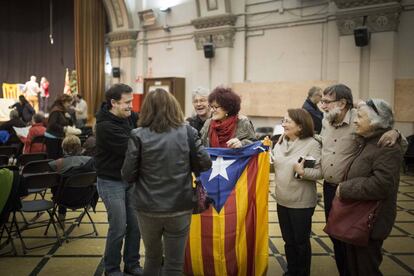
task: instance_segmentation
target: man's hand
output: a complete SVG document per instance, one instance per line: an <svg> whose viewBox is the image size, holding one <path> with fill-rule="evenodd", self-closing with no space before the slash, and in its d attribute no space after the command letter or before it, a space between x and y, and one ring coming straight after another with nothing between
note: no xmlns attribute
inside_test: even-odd
<svg viewBox="0 0 414 276"><path fill-rule="evenodd" d="M397 142L400 137L400 133L395 130L389 130L382 135L377 144L379 147L383 147L386 146L391 147Z"/></svg>

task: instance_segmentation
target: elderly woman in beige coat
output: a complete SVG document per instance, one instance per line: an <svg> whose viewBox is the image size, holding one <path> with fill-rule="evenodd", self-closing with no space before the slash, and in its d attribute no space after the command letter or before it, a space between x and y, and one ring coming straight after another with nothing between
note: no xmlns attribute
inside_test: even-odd
<svg viewBox="0 0 414 276"><path fill-rule="evenodd" d="M317 201L316 182L315 180L321 177L320 161L321 153L321 146L319 142L313 138L314 132L314 128L311 115L305 109L289 109L282 123L284 130L284 137L275 146L273 151L275 159L274 165L275 169L276 198L277 204L277 212L282 236L285 243L285 249L288 271L283 275L310 275L311 259L311 251L310 238L312 218ZM304 160L312 158L315 165L304 168ZM304 159L300 162L298 162L299 158Z"/></svg>
<svg viewBox="0 0 414 276"><path fill-rule="evenodd" d="M343 199L364 200L376 200L381 202L377 210L377 218L374 224L370 239L367 247L362 247L346 244L346 251L348 266L351 275L382 275L379 267L382 261L382 256L381 249L383 242L391 232L396 216L396 203L399 181L399 174L402 157L402 152L401 147L397 144L391 147L378 147L377 144L382 134L391 129L394 123L393 114L390 105L385 101L378 99L373 99L367 101L359 106L357 116L355 123L356 127L356 133L361 142L360 150L349 169L347 176L347 180L339 184L336 195Z"/></svg>

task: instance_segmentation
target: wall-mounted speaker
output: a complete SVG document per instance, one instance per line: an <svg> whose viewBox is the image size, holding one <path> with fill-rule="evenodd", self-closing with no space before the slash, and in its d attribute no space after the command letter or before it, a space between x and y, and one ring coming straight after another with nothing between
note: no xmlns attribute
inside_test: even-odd
<svg viewBox="0 0 414 276"><path fill-rule="evenodd" d="M367 27L366 26L362 26L354 29L354 33L355 45L358 47L363 47L368 45L369 43L370 37L370 33Z"/></svg>
<svg viewBox="0 0 414 276"><path fill-rule="evenodd" d="M112 76L115 78L120 78L120 68L118 67L113 67L112 70Z"/></svg>
<svg viewBox="0 0 414 276"><path fill-rule="evenodd" d="M203 46L204 54L205 58L213 58L215 54L214 51L214 47L213 43L205 43Z"/></svg>

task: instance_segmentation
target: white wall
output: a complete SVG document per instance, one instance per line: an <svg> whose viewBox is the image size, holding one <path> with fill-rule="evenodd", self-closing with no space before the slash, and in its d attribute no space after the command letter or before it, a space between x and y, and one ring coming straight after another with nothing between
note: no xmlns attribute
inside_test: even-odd
<svg viewBox="0 0 414 276"><path fill-rule="evenodd" d="M186 78L186 103L187 115L191 115L191 91L198 86L213 88L217 85L230 85L235 82L249 81L254 82L317 80L332 80L345 83L352 88L355 99L361 96L380 97L393 103L394 78L414 78L414 37L413 33L414 23L414 9L401 12L398 32L373 33L369 48L363 49L355 47L353 35L340 37L335 19L335 6L332 1L328 2L322 0L308 1L276 1L259 4L263 0L231 0L232 13L238 15L233 48L217 48L215 59L205 59L201 50L196 50L193 34L195 29L190 22L197 17L197 8L196 1L183 1L172 8L170 14L158 13L157 25L144 32L137 20L133 20L135 29L140 30L135 64L138 75L146 76L147 57L153 57L152 65L153 77L177 76ZM157 9L162 1L137 1L127 6ZM257 126L274 125L280 118L258 118L252 118ZM397 123L397 127L401 128L403 133L407 135L414 132L413 123ZM164 32L161 27L166 24L171 25L171 32ZM300 9L302 3L311 7ZM131 16L136 16L137 11L130 11ZM245 32L245 23L249 26L249 32ZM364 95L360 89L368 89ZM360 66L368 61L367 66Z"/></svg>

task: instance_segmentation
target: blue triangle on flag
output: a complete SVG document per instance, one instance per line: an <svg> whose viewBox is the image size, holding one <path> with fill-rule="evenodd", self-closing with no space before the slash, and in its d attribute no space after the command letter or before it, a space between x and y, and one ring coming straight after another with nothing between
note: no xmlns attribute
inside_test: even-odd
<svg viewBox="0 0 414 276"><path fill-rule="evenodd" d="M234 188L238 180L245 169L249 161L251 156L255 155L268 149L268 147L264 145L259 141L238 149L216 148L206 148L206 149L210 155L213 162L213 167L208 171L201 173L200 178L207 191L209 197L215 201L214 205L217 212L220 212Z"/></svg>

